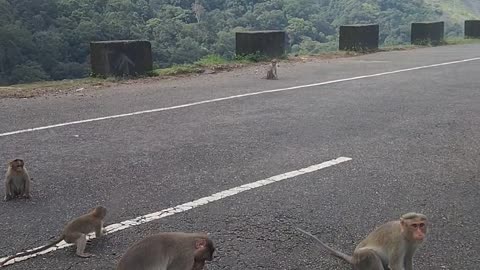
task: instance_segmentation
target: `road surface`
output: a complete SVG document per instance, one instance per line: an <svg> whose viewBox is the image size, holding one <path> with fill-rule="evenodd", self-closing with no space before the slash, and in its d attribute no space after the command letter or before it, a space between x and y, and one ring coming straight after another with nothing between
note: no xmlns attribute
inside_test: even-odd
<svg viewBox="0 0 480 270"><path fill-rule="evenodd" d="M147 84L133 84L63 96L0 100L0 160L5 163L12 158L23 157L34 180L31 201L18 200L0 203L0 258L19 251L42 246L57 237L66 222L100 204L109 208L106 223L114 231L100 239L93 239L87 250L97 256L87 259L75 257L73 248L69 247L8 265L7 269L112 269L128 246L148 235L163 231L209 231L218 248L214 261L208 264L208 269L350 269L344 262L330 256L293 228L297 226L310 231L335 248L350 254L355 245L377 225L411 211L421 212L429 216L432 224L428 240L415 256L416 270L477 269L480 262L480 96L480 44L474 44L380 53L349 58L280 64L278 81L262 80L263 70L253 67L230 72L154 82ZM150 213L151 219L144 222L124 222Z"/></svg>

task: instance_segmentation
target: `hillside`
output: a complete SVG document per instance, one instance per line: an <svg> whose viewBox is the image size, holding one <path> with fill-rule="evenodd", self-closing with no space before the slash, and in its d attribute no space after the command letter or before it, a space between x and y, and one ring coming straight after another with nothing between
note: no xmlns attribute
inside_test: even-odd
<svg viewBox="0 0 480 270"><path fill-rule="evenodd" d="M440 18L453 21L453 22L461 24L466 19L480 19L480 1L476 0L425 0L428 4L432 5L436 9L441 10L443 14Z"/></svg>
<svg viewBox="0 0 480 270"><path fill-rule="evenodd" d="M89 75L89 42L99 40L130 39L146 39L151 41L155 67L162 68L177 64L191 63L212 54L228 59L234 58L234 32L240 30L282 29L287 31L292 54L315 54L337 49L338 29L341 24L370 23L380 23L380 44L391 45L409 43L410 22L443 19L447 20L447 36L460 36L463 30L461 22L466 18L478 17L480 5L476 0L367 0L361 1L349 0L134 0L0 0L0 85L4 85L35 81L85 77Z"/></svg>
<svg viewBox="0 0 480 270"><path fill-rule="evenodd" d="M463 2L467 9L471 10L474 15L478 18L480 17L480 1L476 0L464 0L461 2Z"/></svg>

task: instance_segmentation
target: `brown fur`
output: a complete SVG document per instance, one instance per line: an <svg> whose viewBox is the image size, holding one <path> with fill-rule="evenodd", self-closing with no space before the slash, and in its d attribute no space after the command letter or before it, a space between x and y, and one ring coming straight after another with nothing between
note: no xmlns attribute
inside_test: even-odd
<svg viewBox="0 0 480 270"><path fill-rule="evenodd" d="M314 238L320 245L326 249L333 255L351 264L355 270L413 270L413 256L418 247L422 244L427 232L427 216L417 213L407 213L398 220L388 222L378 227L356 246L352 257L331 248L316 237L305 231L298 228L297 229Z"/></svg>
<svg viewBox="0 0 480 270"><path fill-rule="evenodd" d="M174 232L169 233L161 233L150 236L132 245L121 258L117 266L116 270L147 270L151 269L164 270L202 270L206 261L212 261L215 248L213 243L206 234Z"/></svg>
<svg viewBox="0 0 480 270"><path fill-rule="evenodd" d="M267 71L267 74L266 79L271 80L276 80L278 79L277 70L277 60L275 59L273 59Z"/></svg>
<svg viewBox="0 0 480 270"><path fill-rule="evenodd" d="M103 224L103 220L105 217L107 212L106 208L102 206L98 206L90 211L90 212L72 220L65 227L61 236L53 242L40 248L30 251L14 255L9 257L0 264L0 268L7 262L15 258L29 255L43 251L58 244L63 240L68 243L75 243L77 247L76 255L80 257L88 257L93 255L84 252L87 240L85 235L94 232L97 238L103 235L104 231Z"/></svg>
<svg viewBox="0 0 480 270"><path fill-rule="evenodd" d="M7 170L5 177L5 191L6 193L4 199L6 201L10 200L19 196L22 196L23 198L30 199L31 197L30 192L31 180L24 163L23 159L16 159L9 162Z"/></svg>

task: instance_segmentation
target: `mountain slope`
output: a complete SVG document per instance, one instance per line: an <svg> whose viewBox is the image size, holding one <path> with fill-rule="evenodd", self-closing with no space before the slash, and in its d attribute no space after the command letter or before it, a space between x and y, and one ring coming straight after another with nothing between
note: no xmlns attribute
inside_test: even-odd
<svg viewBox="0 0 480 270"><path fill-rule="evenodd" d="M469 19L480 19L480 0L425 0L425 2L432 5L437 9L441 10L443 13L442 19L449 20L453 22L462 24L464 20Z"/></svg>

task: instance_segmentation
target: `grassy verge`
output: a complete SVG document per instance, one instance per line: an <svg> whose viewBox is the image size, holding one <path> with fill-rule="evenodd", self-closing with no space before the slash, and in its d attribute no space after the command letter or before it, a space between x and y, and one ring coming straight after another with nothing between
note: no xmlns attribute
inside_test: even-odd
<svg viewBox="0 0 480 270"><path fill-rule="evenodd" d="M85 78L79 79L56 81L37 82L26 84L19 84L10 86L0 87L0 98L26 98L44 95L45 94L58 94L80 92L85 89L106 87L123 83L130 80L111 78L104 79L98 78ZM252 55L232 60L227 60L217 55L208 55L197 61L192 64L176 65L169 68L160 69L156 69L150 72L148 76L155 77L176 76L183 75L205 73L214 73L219 71L230 70L240 67L251 65L269 60L257 55ZM367 53L336 51L332 51L313 55L291 55L284 58L288 61L296 62L312 59L330 59L357 56ZM392 51L409 50L424 47L429 47L429 45L424 46L412 45L396 45L394 46L384 46L380 47L379 51ZM455 45L480 43L480 39L449 38L445 40L444 45Z"/></svg>
<svg viewBox="0 0 480 270"><path fill-rule="evenodd" d="M480 39L473 39L455 38L450 38L445 40L447 46L448 45L454 45L471 44L475 44L480 43Z"/></svg>
<svg viewBox="0 0 480 270"><path fill-rule="evenodd" d="M113 78L104 79L98 78L83 78L79 79L75 79L56 81L46 81L23 84L18 84L10 86L0 86L0 98L28 98L38 96L49 93L50 94L59 94L76 91L79 92L86 88L96 88L106 86L113 84L116 80Z"/></svg>
<svg viewBox="0 0 480 270"><path fill-rule="evenodd" d="M225 70L229 70L233 68L250 64L256 62L260 61L261 59L254 56L249 56L236 59L231 61L217 55L208 55L191 64L173 65L172 67L161 69L156 69L150 72L149 76L174 76L183 74L202 73L208 71L213 72Z"/></svg>
<svg viewBox="0 0 480 270"><path fill-rule="evenodd" d="M397 51L410 50L418 48L423 46L421 46L408 44L403 44L405 45L397 45L385 46L381 46L379 49L379 51Z"/></svg>

